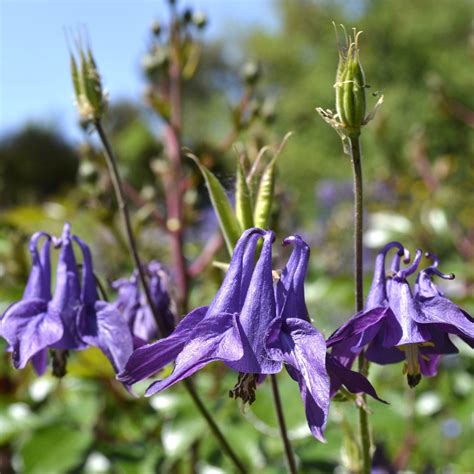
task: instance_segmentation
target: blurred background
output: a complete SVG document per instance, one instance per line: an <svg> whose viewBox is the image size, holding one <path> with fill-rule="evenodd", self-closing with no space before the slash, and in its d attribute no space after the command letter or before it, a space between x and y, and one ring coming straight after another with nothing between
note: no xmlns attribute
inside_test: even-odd
<svg viewBox="0 0 474 474"><path fill-rule="evenodd" d="M363 30L360 53L373 105L381 93L386 99L375 120L364 130L362 139L366 205L365 244L367 286L377 249L395 238L414 251L417 246L439 255L441 272L454 272L458 278L445 287L447 296L474 314L474 94L474 6L472 0L362 0L358 1L274 0L179 0L180 12L208 20L195 37L200 57L183 86L183 144L195 152L229 190L233 187L235 156L232 146L252 152L267 144L276 145L289 130L295 131L278 162L277 200L271 217L279 238L298 231L312 244L312 260L306 291L312 319L326 336L352 314L352 185L349 158L343 155L339 138L319 117L314 107L334 108L333 86L338 57L332 21ZM132 272L111 188L95 136L78 124L69 72L69 48L77 32L87 31L110 101L106 125L120 161L143 258L169 262L167 238L161 228L163 193L160 177L165 161L153 91L166 58L157 46L157 25L167 22L167 1L1 1L0 15L0 311L20 298L31 266L27 246L29 235L40 229L58 235L66 219L93 250L97 274L107 283ZM31 370L13 371L3 340L0 373L0 472L54 473L71 472L147 473L152 472L233 472L213 439L202 434L207 428L179 386L151 399L132 399L116 381L108 361L93 348L71 356L66 379L59 381L47 374L38 380ZM438 378L424 379L415 391L407 389L401 366L371 367L371 381L390 406L371 403L377 463L388 472L461 473L473 472L474 357L461 341L461 355L445 357ZM256 402L242 413L238 404L226 397L236 378L216 363L200 374L196 383L238 452L253 470L271 473L285 472L269 387L259 387ZM282 374L281 381L290 432L302 472L347 472L356 411L350 403L332 403L327 445L318 445L309 434L296 385ZM186 195L186 260L192 264L218 229L207 193L192 162L185 164L190 185ZM191 305L209 304L223 274L209 264L192 282ZM225 260L224 250L215 259Z"/></svg>

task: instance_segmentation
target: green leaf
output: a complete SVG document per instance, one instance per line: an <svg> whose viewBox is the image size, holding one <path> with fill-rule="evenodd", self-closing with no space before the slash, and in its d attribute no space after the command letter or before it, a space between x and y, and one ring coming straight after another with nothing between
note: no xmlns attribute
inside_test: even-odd
<svg viewBox="0 0 474 474"><path fill-rule="evenodd" d="M233 210L223 187L213 173L203 166L200 163L195 155L189 154L187 155L196 162L205 180L210 196L212 204L218 218L219 222L226 244L229 254L232 255L234 247L242 232L242 230L238 221L234 214Z"/></svg>
<svg viewBox="0 0 474 474"><path fill-rule="evenodd" d="M237 159L237 169L236 192L236 215L242 229L244 230L254 226L252 208L251 195L247 183L244 170L239 156Z"/></svg>
<svg viewBox="0 0 474 474"><path fill-rule="evenodd" d="M83 459L84 453L92 441L92 433L87 431L83 431L71 426L55 424L56 425L35 431L29 440L22 445L20 452L23 462L23 471L32 474L42 474L47 473L52 474L65 472L78 465Z"/></svg>

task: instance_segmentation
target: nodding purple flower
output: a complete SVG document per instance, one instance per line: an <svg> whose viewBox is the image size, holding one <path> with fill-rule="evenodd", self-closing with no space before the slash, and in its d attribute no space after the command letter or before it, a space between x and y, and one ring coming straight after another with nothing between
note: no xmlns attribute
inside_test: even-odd
<svg viewBox="0 0 474 474"><path fill-rule="evenodd" d="M43 232L37 232L31 238L29 248L32 258L32 269L21 300L8 307L0 320L0 335L9 343L9 349L12 353L12 360L15 368L23 369L30 359L37 374L41 375L46 371L48 353L47 349L54 343L61 339L64 331L60 316L47 310L51 300L51 272L50 253L51 239L49 235ZM40 251L38 251L38 244L43 237L44 241Z"/></svg>
<svg viewBox="0 0 474 474"><path fill-rule="evenodd" d="M32 270L25 291L21 300L7 308L0 321L0 335L6 339L13 354L13 365L20 370L31 360L36 371L40 375L44 373L47 365L47 349L55 349L61 351L84 349L90 345L98 346L109 359L117 371L122 368L132 351L132 340L128 326L116 309L110 304L98 299L90 251L87 245L79 238L71 235L70 225L66 223L60 239L53 238L44 232L36 233L30 240L30 250L32 257ZM51 297L51 280L50 257L51 242L61 248L56 271L56 287ZM73 248L73 242L77 242L82 254L82 283ZM39 239L46 238L40 252L37 250Z"/></svg>
<svg viewBox="0 0 474 474"><path fill-rule="evenodd" d="M284 243L296 245L276 287L273 282L272 257L273 232L255 228L245 231L237 243L226 275L220 289L209 307L198 308L185 317L170 336L147 346L140 347L133 353L124 370L117 378L129 385L151 376L174 360L175 366L171 376L151 384L146 393L152 395L191 375L210 362L221 360L230 368L239 372L238 382L230 392L230 396L251 403L255 400L256 385L267 375L279 372L285 364L291 376L298 382L305 407L309 426L314 436L322 441L332 387L336 390L343 382L350 390L376 393L364 377L349 370L335 360L326 358L326 343L320 333L309 323L304 297L304 283L309 257L309 248L301 238L296 236L289 237ZM263 244L259 258L255 264L257 242L262 237ZM334 374L334 387L328 375L328 369Z"/></svg>
<svg viewBox="0 0 474 474"><path fill-rule="evenodd" d="M437 268L439 262L435 257L433 265L418 272L413 293L406 277L416 273L421 260L422 251L418 249L411 265L400 270L400 260L404 253L404 247L399 242L391 242L377 255L373 282L367 301L366 308L340 327L328 340L328 346L333 347L332 354L346 365L350 365L363 348L367 346L365 354L368 360L381 364L396 363L405 360L404 370L410 387L416 386L420 381L422 376L436 376L441 355L454 353L458 351L449 338L449 334L456 334L472 346L474 342L474 323L472 318L463 310L446 298L432 281L434 275L447 279L453 279L454 275L441 273ZM385 274L385 263L387 252L396 247L398 251L393 259L389 275Z"/></svg>
<svg viewBox="0 0 474 474"><path fill-rule="evenodd" d="M274 238L273 234L256 228L245 231L236 245L228 271L220 288L210 306L195 309L182 320L170 336L135 350L122 373L118 375L119 380L127 384L133 384L154 374L173 361L175 365L172 374L163 380L152 383L145 394L152 395L191 375L209 363L220 360L233 369L243 374L241 388L248 391L248 400L252 397L257 374L277 373L281 368L281 364L271 361L266 354L263 337L275 312L275 306L271 268L271 246ZM260 257L254 264L257 242L262 236L264 240Z"/></svg>
<svg viewBox="0 0 474 474"><path fill-rule="evenodd" d="M134 349L150 342L158 337L158 327L153 314L140 287L136 270L129 279L123 278L115 281L112 285L114 289L118 290L118 295L114 304L126 320L132 333L134 340ZM174 330L174 317L171 307L171 302L167 287L168 275L164 267L156 261L152 261L145 268L145 272L149 279L150 292L157 315L161 318L169 334Z"/></svg>
<svg viewBox="0 0 474 474"><path fill-rule="evenodd" d="M320 332L310 323L305 301L304 284L308 266L310 251L309 247L300 236L294 235L283 240L283 245L293 245L294 249L275 287L275 295L277 306L276 318L272 323L268 338L269 353L271 357L284 363L289 374L299 385L310 430L317 439L324 441L324 430L327 420L330 399L343 384L352 393L365 392L378 399L377 394L369 382L361 375L346 368L326 352L326 342Z"/></svg>

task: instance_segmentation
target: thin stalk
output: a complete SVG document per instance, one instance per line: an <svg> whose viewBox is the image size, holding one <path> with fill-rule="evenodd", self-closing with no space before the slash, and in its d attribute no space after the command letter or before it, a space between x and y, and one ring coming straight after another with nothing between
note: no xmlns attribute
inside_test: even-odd
<svg viewBox="0 0 474 474"><path fill-rule="evenodd" d="M351 159L353 171L354 195L354 267L356 312L362 311L364 305L363 284L363 187L360 140L358 136L350 138L351 154ZM359 418L360 438L362 450L362 474L370 474L371 470L371 445L369 421L366 409L366 395L363 394L364 403L359 408ZM363 350L359 355L358 360L358 366L360 374L367 375L368 365Z"/></svg>
<svg viewBox="0 0 474 474"><path fill-rule="evenodd" d="M196 406L202 415L206 420L211 430L220 443L222 448L234 464L237 470L241 473L246 474L248 471L239 459L229 444L200 398L194 388L192 381L186 378L183 382L186 387Z"/></svg>
<svg viewBox="0 0 474 474"><path fill-rule="evenodd" d="M124 197L123 189L120 175L118 170L117 161L113 152L109 141L100 121L95 121L95 126L104 148L106 161L111 177L120 211L124 223L128 241L129 249L139 273L140 279L146 296L147 302L152 310L162 336L167 337L168 333L161 319L159 318L151 299L151 295L139 257L136 242L131 224L127 203ZM247 472L230 446L209 412L199 397L190 381L185 381L184 384L199 411L206 420L223 449L232 461L239 472L243 473Z"/></svg>
<svg viewBox="0 0 474 474"><path fill-rule="evenodd" d="M124 196L122 183L118 168L117 161L107 136L99 118L94 123L104 149L104 154L114 189L121 216L124 224L129 250L139 274L139 276L148 305L152 311L155 320L157 324L161 336L166 336L167 332L163 322L157 312L146 280L146 276L139 257L137 247L136 241L134 236L127 202Z"/></svg>
<svg viewBox="0 0 474 474"><path fill-rule="evenodd" d="M282 440L283 442L285 454L288 466L288 469L291 474L297 474L297 469L293 451L288 437L286 424L282 407L278 386L276 375L271 375L271 382L273 398Z"/></svg>

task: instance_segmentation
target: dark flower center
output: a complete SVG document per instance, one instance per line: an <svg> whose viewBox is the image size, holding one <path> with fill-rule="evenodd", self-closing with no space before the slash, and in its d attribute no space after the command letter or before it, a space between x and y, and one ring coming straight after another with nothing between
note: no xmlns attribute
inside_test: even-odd
<svg viewBox="0 0 474 474"><path fill-rule="evenodd" d="M252 404L256 399L255 395L257 379L258 379L258 374L246 373L241 373L240 371L237 382L232 390L229 390L229 396L236 399L241 398L245 404L246 403Z"/></svg>
<svg viewBox="0 0 474 474"><path fill-rule="evenodd" d="M52 374L56 377L61 378L65 376L67 371L67 358L70 353L66 350L54 349L56 350L51 350L52 360Z"/></svg>

